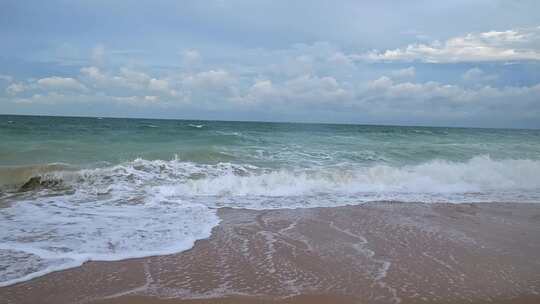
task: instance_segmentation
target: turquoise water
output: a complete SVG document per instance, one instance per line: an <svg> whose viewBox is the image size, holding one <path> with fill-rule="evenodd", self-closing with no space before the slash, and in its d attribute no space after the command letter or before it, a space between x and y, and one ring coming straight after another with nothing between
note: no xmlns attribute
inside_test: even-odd
<svg viewBox="0 0 540 304"><path fill-rule="evenodd" d="M414 127L314 124L243 122L195 121L168 120L17 116L0 116L0 166L38 165L58 162L87 167L117 164L140 158L151 160L170 160L176 157L182 160L208 164L223 162L233 162L272 167L287 167L336 164L344 162L367 165L374 164L404 165L417 164L432 160L465 161L480 155L488 155L495 159L540 159L540 130L528 130Z"/></svg>
<svg viewBox="0 0 540 304"><path fill-rule="evenodd" d="M260 209L336 206L382 200L432 202L540 202L540 130L522 130L276 123L94 118L0 116L0 287L58 270L77 266L88 260L112 260L176 252L190 248L195 240L207 237L218 221L215 208L224 207ZM21 191L20 187L32 177L39 177L41 183Z"/></svg>

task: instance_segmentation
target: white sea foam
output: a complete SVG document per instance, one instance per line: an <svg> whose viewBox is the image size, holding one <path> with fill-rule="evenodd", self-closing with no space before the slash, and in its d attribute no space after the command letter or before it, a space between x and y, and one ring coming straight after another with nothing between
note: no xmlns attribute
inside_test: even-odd
<svg viewBox="0 0 540 304"><path fill-rule="evenodd" d="M500 201L527 202L540 200L540 160L498 160L485 156L479 156L464 162L432 161L422 164L396 167L384 164L352 167L347 164L332 166L275 170L249 165L222 163L210 165L174 160L168 161L139 159L119 165L89 170L44 172L42 180L52 179L63 181L59 189L41 189L26 195L24 200L9 201L0 210L0 286L5 286L58 270L77 266L89 260L116 260L178 252L191 248L195 240L208 237L211 230L219 221L214 208L224 206L258 209L333 206L377 200L466 202L473 201Z"/></svg>
<svg viewBox="0 0 540 304"><path fill-rule="evenodd" d="M352 197L363 201L380 199L385 197L399 200L424 199L429 196L435 201L459 201L459 196L467 196L469 200L503 200L508 198L505 194L520 194L512 201L529 201L537 199L540 192L540 160L496 160L486 156L478 156L464 162L453 162L436 160L417 165L400 166L380 165L351 167L347 162L339 165L289 169L270 169L243 164L219 163L214 165L185 162L176 159L170 161L137 159L121 165L89 170L48 172L42 175L43 179L63 180L64 184L75 189L77 195L85 197L90 195L131 196L135 198L145 195L161 196L162 199L182 200L193 203L195 199L208 197L229 198L239 197L246 200L243 207L257 208L257 205L250 205L248 197L310 197L313 205L323 205L328 198ZM321 197L321 202L313 202L317 197ZM213 208L212 202L204 202Z"/></svg>
<svg viewBox="0 0 540 304"><path fill-rule="evenodd" d="M130 195L126 192L121 191L116 195L110 195L104 199L99 198L99 194L76 193L71 195L50 197L18 202L7 208L0 209L0 287L23 281L55 271L79 266L88 260L107 261L175 253L191 248L196 240L209 237L211 230L219 221L214 210L201 205L180 201L166 201L157 196L141 193Z"/></svg>
<svg viewBox="0 0 540 304"><path fill-rule="evenodd" d="M361 201L383 199L405 200L454 201L454 202L495 200L532 201L538 199L540 190L540 160L494 160L487 156L479 156L464 162L452 162L437 160L418 165L395 167L387 165L376 165L368 167L351 167L345 164L339 166L302 168L283 170L273 170L247 165L239 165L224 163L213 165L206 165L177 161L148 161L140 159L125 165L83 172L84 182L93 185L86 190L93 191L110 191L101 189L103 175L116 180L110 188L126 186L125 179L129 177L133 182L152 186L152 192L168 198L180 198L191 201L195 199L211 206L215 206L211 201L237 198L243 200L242 207L259 208L257 204L260 198L293 198L301 200L307 199L310 206L319 206L327 204L328 199L338 200L344 198ZM283 203L277 207L288 207L289 202ZM206 197L212 197L209 201L203 202Z"/></svg>

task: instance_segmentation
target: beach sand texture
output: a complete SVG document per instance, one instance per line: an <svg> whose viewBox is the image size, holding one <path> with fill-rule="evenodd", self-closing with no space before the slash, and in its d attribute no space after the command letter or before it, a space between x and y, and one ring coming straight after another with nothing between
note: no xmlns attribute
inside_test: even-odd
<svg viewBox="0 0 540 304"><path fill-rule="evenodd" d="M177 254L113 262L89 262L78 268L53 273L27 282L0 288L1 303L111 303L418 303L540 303L540 205L501 203L469 204L434 204L378 202L354 206L326 208L268 210L263 211L223 208L218 213L222 221L213 231L209 239L197 241L193 249Z"/></svg>

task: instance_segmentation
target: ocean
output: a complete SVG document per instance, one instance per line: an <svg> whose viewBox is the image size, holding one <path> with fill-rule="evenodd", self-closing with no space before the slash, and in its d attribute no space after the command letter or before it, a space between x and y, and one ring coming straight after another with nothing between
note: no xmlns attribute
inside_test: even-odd
<svg viewBox="0 0 540 304"><path fill-rule="evenodd" d="M62 117L1 115L0 120L0 286L6 286L55 271L79 266L90 259L107 261L180 252L191 248L196 240L207 238L219 221L216 210L222 207L260 209L327 207L360 204L373 201L466 203L471 202L540 202L540 130L526 130L283 123Z"/></svg>

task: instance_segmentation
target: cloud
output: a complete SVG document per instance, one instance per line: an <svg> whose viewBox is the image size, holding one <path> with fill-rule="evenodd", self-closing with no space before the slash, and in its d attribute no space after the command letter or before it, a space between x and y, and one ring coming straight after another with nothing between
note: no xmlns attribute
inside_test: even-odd
<svg viewBox="0 0 540 304"><path fill-rule="evenodd" d="M98 67L90 66L92 67L82 67L80 71L82 75L88 77L94 81L101 82L106 81L107 79L106 75L103 74Z"/></svg>
<svg viewBox="0 0 540 304"><path fill-rule="evenodd" d="M354 63L353 62L350 57L346 55L342 52L338 51L339 52L336 52L328 58L328 60L330 63L348 67L353 66Z"/></svg>
<svg viewBox="0 0 540 304"><path fill-rule="evenodd" d="M320 77L312 75L303 75L275 85L271 80L258 80L241 96L235 97L234 100L238 102L250 104L268 104L270 105L279 103L286 104L291 107L301 106L306 104L315 105L324 105L330 103L338 103L346 100L352 97L352 91L346 88L333 77Z"/></svg>
<svg viewBox="0 0 540 304"><path fill-rule="evenodd" d="M21 83L12 83L6 88L6 92L11 95L15 95L19 93L24 92L27 88L27 86L25 84Z"/></svg>
<svg viewBox="0 0 540 304"><path fill-rule="evenodd" d="M169 67L135 64L98 66L94 65L85 66L74 73L68 70L62 74L70 77L49 76L37 80L29 78L24 81L12 82L4 100L6 105L18 105L22 109L40 108L77 109L84 104L86 108L116 111L111 115L123 115L149 113L169 117L199 117L208 113L225 113L227 119L247 119L388 123L424 123L458 125L466 120L465 126L476 122L495 125L506 119L520 126L527 119L529 124L537 118L540 122L539 103L536 97L540 92L540 86L504 86L503 81L492 82L499 72L511 74L515 65L481 65L468 69L471 65L454 65L443 75L433 65L409 64L381 65L355 61L341 49L329 43L315 43L311 45L294 45L287 49L259 49L229 54L220 54L222 62L213 58L205 62L199 61L196 67L178 66ZM525 38L508 36L494 38L502 41L521 41ZM490 87L493 82L502 87ZM531 78L527 83L536 83ZM18 109L14 106L7 110ZM498 36L492 33L486 36Z"/></svg>
<svg viewBox="0 0 540 304"><path fill-rule="evenodd" d="M25 82L15 82L6 87L6 92L10 95L17 95L24 92L33 92L38 95L42 92L50 92L54 91L59 93L62 92L75 92L88 91L87 87L76 79L71 77L49 76L51 77L45 77L37 80L33 79L30 79Z"/></svg>
<svg viewBox="0 0 540 304"><path fill-rule="evenodd" d="M220 89L224 89L229 87L236 82L234 77L228 72L219 68L218 70L211 70L198 73L191 75L186 76L183 81L183 84L188 87L195 88L203 88Z"/></svg>
<svg viewBox="0 0 540 304"><path fill-rule="evenodd" d="M197 64L201 62L202 57L198 51L193 49L191 50L187 50L182 53L182 62L184 66L192 66Z"/></svg>
<svg viewBox="0 0 540 304"><path fill-rule="evenodd" d="M280 98L280 93L274 86L271 80L256 80L254 84L250 87L244 96L239 97L235 97L232 99L242 103L256 103L268 101L275 100Z"/></svg>
<svg viewBox="0 0 540 304"><path fill-rule="evenodd" d="M141 96L113 97L111 98L119 104L128 105L132 106L139 107L160 106L160 100L159 96L151 95L144 95L146 96Z"/></svg>
<svg viewBox="0 0 540 304"><path fill-rule="evenodd" d="M327 76L321 77L310 75L305 75L300 77L290 80L285 83L285 88L289 95L291 100L299 100L309 102L334 102L348 98L347 90L335 78Z"/></svg>
<svg viewBox="0 0 540 304"><path fill-rule="evenodd" d="M106 95L113 97L113 100L123 103L133 105L146 105L167 104L171 105L170 102L183 104L192 100L193 98L203 100L216 100L220 98L224 99L231 95L236 89L237 79L230 73L223 69L218 69L199 72L181 72L171 73L165 77L161 77L152 75L147 71L135 70L131 68L123 67L116 71L109 71L105 72L94 66L81 68L81 79L89 86L99 90ZM158 96L155 100L146 96Z"/></svg>
<svg viewBox="0 0 540 304"><path fill-rule="evenodd" d="M36 113L98 115L211 118L221 119L278 120L395 123L409 119L411 123L424 123L433 118L452 119L460 115L471 117L488 117L477 124L498 125L489 115L502 112L520 126L524 115L537 115L540 105L534 96L540 62L540 28L529 27L538 23L539 1L458 1L452 4L442 1L344 1L332 6L326 1L299 1L292 4L278 1L221 1L203 4L198 1L165 1L159 5L119 3L111 10L101 2L70 4L69 14L47 8L66 6L61 0L55 6L48 3L28 5L14 1L9 20L2 29L5 34L0 65L0 72L14 77L0 77L0 112L22 112L23 104ZM149 5L160 12L148 15ZM137 24L139 35L133 35L133 24ZM100 26L96 26L96 16L100 16ZM56 108L40 105L56 104ZM143 14L147 23L140 23ZM440 22L453 19L460 22ZM310 18L297 18L303 14Z"/></svg>
<svg viewBox="0 0 540 304"><path fill-rule="evenodd" d="M403 79L414 78L416 74L416 70L415 67L410 67L402 69L392 71L391 74L392 78Z"/></svg>
<svg viewBox="0 0 540 304"><path fill-rule="evenodd" d="M92 48L91 54L91 58L94 64L101 65L104 63L105 57L105 48L103 45L99 44Z"/></svg>
<svg viewBox="0 0 540 304"><path fill-rule="evenodd" d="M13 77L8 75L0 74L0 81L4 81L9 83L9 82L13 81Z"/></svg>
<svg viewBox="0 0 540 304"><path fill-rule="evenodd" d="M457 86L448 84L441 84L437 82L416 83L410 82L397 83L388 77L384 76L372 81L367 84L368 89L365 93L365 97L373 99L374 98L390 100L405 100L411 101L419 100L423 102L435 99L444 99L450 102L454 102L458 100L463 100L467 93L467 92Z"/></svg>
<svg viewBox="0 0 540 304"><path fill-rule="evenodd" d="M40 79L37 82L38 85L44 89L55 90L84 90L87 88L74 78L66 77L67 78L62 77L52 76L53 77L48 77Z"/></svg>
<svg viewBox="0 0 540 304"><path fill-rule="evenodd" d="M483 116L493 114L502 115L520 115L523 110L531 111L540 116L540 101L537 97L540 93L540 84L520 87L511 86L500 88L495 88L487 85L471 88L465 88L457 85L440 83L431 81L423 83L415 83L411 82L397 83L385 76L368 83L365 90L360 93L362 99L372 105L382 105L386 104L388 109L399 110L400 108L415 111L430 111L443 112L449 117L460 113L472 116Z"/></svg>
<svg viewBox="0 0 540 304"><path fill-rule="evenodd" d="M369 88L374 90L385 89L393 85L394 82L393 81L390 77L384 76L381 77L375 80L370 81L367 86Z"/></svg>
<svg viewBox="0 0 540 304"><path fill-rule="evenodd" d="M238 111L255 110L282 116L300 113L304 117L313 117L317 111L319 118L352 117L374 121L398 121L415 122L436 121L457 124L461 121L475 122L479 120L500 122L504 120L516 122L525 120L532 121L540 119L540 85L493 87L479 83L470 87L433 81L421 82L395 79L393 74L410 76L415 74L409 69L394 70L391 74L364 82L350 83L333 77L308 74L280 80L262 78L254 79L251 85L244 86L239 83L237 78L225 70L211 70L197 73L177 75L179 80L165 79L151 73L122 69L116 74L103 72L98 69L89 67L81 70L83 85L91 89L58 91L62 84L74 82L59 77L42 78L34 83L13 83L11 89L15 93L27 90L33 93L27 97L13 97L7 102L27 107L34 105L66 106L70 104L108 104L145 110L173 112L187 108L208 111ZM145 85L118 90L113 80L118 78ZM95 87L90 84L104 76L107 84L111 80L112 87ZM482 77L487 74L477 68L464 73L470 77ZM178 94L169 94L172 90Z"/></svg>
<svg viewBox="0 0 540 304"><path fill-rule="evenodd" d="M500 61L536 61L540 60L540 26L535 28L519 29L503 31L492 31L477 33L469 33L463 36L455 37L447 40L443 42L435 41L429 44L415 43L402 48L387 50L380 52L375 50L363 55L354 56L354 58L372 61L382 61L386 62L397 61L419 61L433 63L481 62Z"/></svg>
<svg viewBox="0 0 540 304"><path fill-rule="evenodd" d="M147 87L151 79L151 78L148 74L128 68L120 68L120 75L112 77L112 80L117 84L134 89L143 89Z"/></svg>
<svg viewBox="0 0 540 304"><path fill-rule="evenodd" d="M462 79L465 81L474 83L483 82L490 82L495 80L498 79L498 75L493 74L489 74L480 69L475 67L466 71L462 76Z"/></svg>
<svg viewBox="0 0 540 304"><path fill-rule="evenodd" d="M152 78L149 80L149 84L148 86L150 90L166 92L170 91L169 90L169 84L167 80L161 79Z"/></svg>
<svg viewBox="0 0 540 304"><path fill-rule="evenodd" d="M28 104L26 105L35 104L42 104L51 105L60 103L65 96L63 94L59 94L54 92L49 93L45 95L41 94L33 94L32 96L28 97L18 98L13 101L14 103L19 104Z"/></svg>
<svg viewBox="0 0 540 304"><path fill-rule="evenodd" d="M104 73L100 68L93 66L89 67L84 67L80 69L82 79L87 82L89 86L102 89L103 90L116 90L114 91L124 90L143 91L147 90L166 94L175 95L176 93L172 88L171 90L169 80L152 77L146 73L123 67L117 75Z"/></svg>

